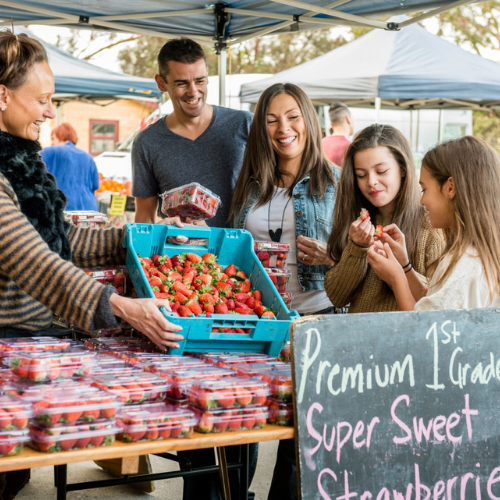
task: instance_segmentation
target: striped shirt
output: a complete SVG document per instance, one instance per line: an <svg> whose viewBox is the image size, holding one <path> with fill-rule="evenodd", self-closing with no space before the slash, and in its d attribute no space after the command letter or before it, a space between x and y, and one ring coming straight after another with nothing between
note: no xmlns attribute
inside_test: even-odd
<svg viewBox="0 0 500 500"><path fill-rule="evenodd" d="M71 245L73 263L67 261L51 250L22 212L16 195L7 179L0 173L0 327L9 327L20 328L35 332L51 326L53 313L64 318L69 324L73 324L88 331L95 329L94 316L98 308L105 286L90 278L78 267L93 267L103 265L116 265L125 263L125 251L122 247L123 230L118 228L100 229L80 228L67 224L67 232Z"/></svg>

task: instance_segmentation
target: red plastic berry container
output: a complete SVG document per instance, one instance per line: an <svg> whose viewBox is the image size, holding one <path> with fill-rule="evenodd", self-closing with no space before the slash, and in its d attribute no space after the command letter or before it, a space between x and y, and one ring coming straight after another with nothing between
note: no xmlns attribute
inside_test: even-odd
<svg viewBox="0 0 500 500"><path fill-rule="evenodd" d="M268 411L266 406L259 406L257 407L252 407L236 409L228 409L202 410L195 407L195 413L198 419L198 423L195 428L196 431L202 433L214 433L232 431L259 429L265 426L268 415Z"/></svg>
<svg viewBox="0 0 500 500"><path fill-rule="evenodd" d="M0 432L4 432L12 430L21 430L27 427L29 419L34 415L30 404L18 397L5 394L5 395L0 396Z"/></svg>
<svg viewBox="0 0 500 500"><path fill-rule="evenodd" d="M261 406L265 404L270 391L268 385L260 380L254 378L234 376L234 377L217 380L206 380L193 383L187 394L189 400L191 404L204 410L210 410L220 408L230 409L251 406Z"/></svg>
<svg viewBox="0 0 500 500"><path fill-rule="evenodd" d="M161 194L162 200L162 213L169 217L179 216L183 221L187 216L194 220L205 220L214 217L220 204L220 198L209 190L197 183L190 183L167 191Z"/></svg>
<svg viewBox="0 0 500 500"><path fill-rule="evenodd" d="M269 413L267 421L271 424L277 425L288 426L292 426L294 422L293 409L293 403L286 403L277 400L273 398L268 398L267 404Z"/></svg>
<svg viewBox="0 0 500 500"><path fill-rule="evenodd" d="M98 421L90 423L64 424L58 424L48 427L35 424L30 424L29 429L31 440L31 446L37 450L43 452L55 452L106 446L112 444L115 440L115 434L120 431L114 420L109 421Z"/></svg>
<svg viewBox="0 0 500 500"><path fill-rule="evenodd" d="M39 425L73 424L76 422L93 422L100 419L105 420L113 419L117 411L122 405L116 396L93 387L83 387L78 390L74 389L51 391L50 388L44 391L41 399L33 404L34 415L34 419Z"/></svg>
<svg viewBox="0 0 500 500"><path fill-rule="evenodd" d="M254 250L258 258L265 268L284 268L285 266L287 257L290 250L290 245L286 243L282 243L270 241L254 241Z"/></svg>
<svg viewBox="0 0 500 500"><path fill-rule="evenodd" d="M27 428L22 430L0 431L0 457L16 455L20 453L22 449L24 444L30 441L29 432Z"/></svg>
<svg viewBox="0 0 500 500"><path fill-rule="evenodd" d="M62 378L77 378L87 376L91 374L94 363L95 353L83 348L71 348L66 352L62 353L53 351L40 353L34 352L17 352L13 355L8 357L8 362L13 373L22 379L32 382L44 382L56 380Z"/></svg>
<svg viewBox="0 0 500 500"><path fill-rule="evenodd" d="M117 424L121 429L116 438L125 442L150 441L171 438L181 438L188 437L193 433L194 427L197 422L194 412L186 408L158 403L160 404L146 404L133 406L124 408L117 419Z"/></svg>
<svg viewBox="0 0 500 500"><path fill-rule="evenodd" d="M166 379L151 373L138 371L132 375L121 376L117 375L105 375L93 377L92 386L108 391L117 396L118 400L127 405L158 401L163 399L170 388L171 384Z"/></svg>
<svg viewBox="0 0 500 500"><path fill-rule="evenodd" d="M164 371L160 372L162 376L167 378L167 380L171 381L172 387L168 395L170 397L174 399L182 399L186 398L193 384L200 381L213 380L218 380L235 376L235 372L231 370L215 366L204 366L200 367L195 367L174 369L171 371Z"/></svg>
<svg viewBox="0 0 500 500"><path fill-rule="evenodd" d="M268 274L272 282L276 288L280 293L285 293L287 290L288 282L292 275L291 271L287 268L283 269L279 269L265 268L266 273Z"/></svg>

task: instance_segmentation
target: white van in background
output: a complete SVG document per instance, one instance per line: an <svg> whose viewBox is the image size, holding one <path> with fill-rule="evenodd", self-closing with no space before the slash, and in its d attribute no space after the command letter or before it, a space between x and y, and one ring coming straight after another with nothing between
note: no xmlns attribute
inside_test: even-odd
<svg viewBox="0 0 500 500"><path fill-rule="evenodd" d="M173 103L169 100L161 105L160 109L155 111L142 123L137 128L115 151L105 152L94 158L99 172L106 178L116 180L121 182L132 180L131 153L132 144L139 131L158 120L159 118L169 114L173 111ZM228 75L226 78L226 107L241 110L250 110L250 105L247 103L242 103L239 97L241 84L269 77L269 74L244 74L242 75ZM219 80L218 76L211 76L209 79L207 101L208 104L217 105L219 92Z"/></svg>

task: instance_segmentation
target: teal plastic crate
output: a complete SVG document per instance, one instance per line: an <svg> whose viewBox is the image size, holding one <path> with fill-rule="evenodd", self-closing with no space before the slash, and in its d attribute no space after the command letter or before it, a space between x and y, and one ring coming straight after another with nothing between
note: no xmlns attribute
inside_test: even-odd
<svg viewBox="0 0 500 500"><path fill-rule="evenodd" d="M161 307L161 310L167 319L183 328L184 341L179 341L179 349L169 349L170 354L181 354L185 351L194 352L219 351L266 353L277 357L289 336L289 327L292 320L299 318L297 311L289 311L280 296L254 252L254 242L251 234L247 230L214 228L197 226L186 226L182 228L167 225L135 224L127 224L125 228L124 245L127 249L127 267L138 296L144 298L155 297L139 262L138 257L150 257L155 254L171 256L185 252L195 253L201 256L209 251L218 257L219 264L225 267L232 263L245 272L251 281L252 287L261 291L263 304L277 311L276 318L270 319L260 319L255 315L213 314L208 317L203 316L186 318L181 318ZM203 240L204 245L180 245L167 243L167 239L179 235L185 236L192 240ZM249 334L211 332L216 328L238 328L251 329Z"/></svg>

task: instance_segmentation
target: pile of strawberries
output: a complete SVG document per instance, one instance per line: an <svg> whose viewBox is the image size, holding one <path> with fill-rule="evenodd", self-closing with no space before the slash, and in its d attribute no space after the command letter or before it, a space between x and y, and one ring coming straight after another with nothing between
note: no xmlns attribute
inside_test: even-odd
<svg viewBox="0 0 500 500"><path fill-rule="evenodd" d="M215 254L207 253L202 256L192 253L183 253L170 257L166 255L154 255L150 258L139 257L140 263L156 298L167 299L171 302L171 308L178 316L183 317L217 314L235 314L246 315L255 314L260 318L271 319L275 316L274 312L262 304L262 293L258 290L252 290L250 280L244 272L232 264L224 268L218 263ZM235 328L236 333L246 333L244 329Z"/></svg>

